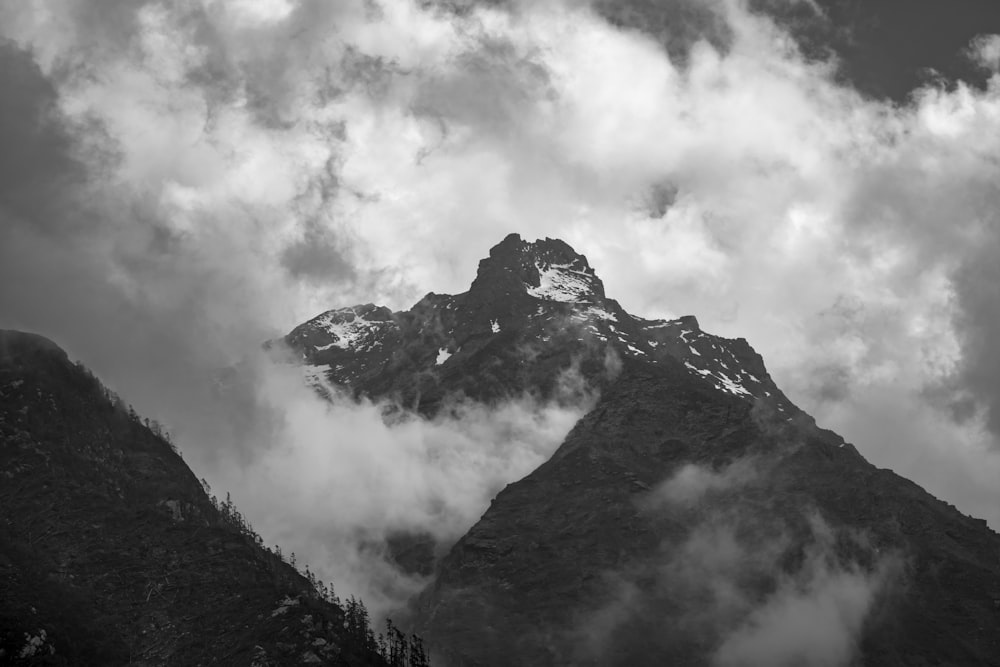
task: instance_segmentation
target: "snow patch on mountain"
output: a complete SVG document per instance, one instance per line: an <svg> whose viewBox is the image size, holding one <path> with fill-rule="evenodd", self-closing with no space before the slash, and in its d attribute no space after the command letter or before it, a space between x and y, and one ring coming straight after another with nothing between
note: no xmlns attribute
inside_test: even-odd
<svg viewBox="0 0 1000 667"><path fill-rule="evenodd" d="M700 369L696 367L689 362L685 362L684 366L693 372L711 380L716 388L738 396L753 396L752 392L748 391L741 383L734 380L724 373L720 371L714 371L707 369Z"/></svg>
<svg viewBox="0 0 1000 667"><path fill-rule="evenodd" d="M594 291L592 287L593 276L584 271L573 269L571 264L554 264L546 266L536 262L536 267L539 274L539 286L526 286L527 293L537 298L552 301L572 303L593 299Z"/></svg>
<svg viewBox="0 0 1000 667"><path fill-rule="evenodd" d="M452 353L447 350L447 348L440 348L437 355L436 360L436 365L441 365L451 357Z"/></svg>
<svg viewBox="0 0 1000 667"><path fill-rule="evenodd" d="M589 307L586 312L588 316L608 321L618 321L617 317L613 313L598 307Z"/></svg>
<svg viewBox="0 0 1000 667"><path fill-rule="evenodd" d="M369 348L379 345L380 341L376 338L369 336L374 328L384 326L385 322L368 320L353 308L346 308L327 312L317 318L313 323L315 330L322 332L332 337L332 341L327 344L314 346L316 351L324 351L334 347L345 350L357 348L361 344L366 341Z"/></svg>
<svg viewBox="0 0 1000 667"><path fill-rule="evenodd" d="M591 322L595 321L618 322L618 318L615 314L597 306L589 306L582 311L578 310L571 315L573 319L580 322ZM613 331L615 326L609 325Z"/></svg>

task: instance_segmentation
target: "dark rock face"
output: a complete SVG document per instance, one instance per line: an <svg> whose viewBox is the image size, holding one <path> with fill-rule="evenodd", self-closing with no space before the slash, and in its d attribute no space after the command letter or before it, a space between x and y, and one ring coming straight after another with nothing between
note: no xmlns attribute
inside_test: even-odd
<svg viewBox="0 0 1000 667"><path fill-rule="evenodd" d="M222 512L155 425L141 420L51 341L36 335L0 330L0 664L65 665L199 665L384 664L345 637L343 610L318 598L311 584Z"/></svg>
<svg viewBox="0 0 1000 667"><path fill-rule="evenodd" d="M434 414L456 395L490 403L525 392L555 397L559 375L576 371L601 397L547 463L501 492L477 524L435 563L436 580L412 604L412 623L433 645L438 663L460 665L1000 665L1000 535L889 471L876 469L838 435L820 428L780 392L749 343L704 333L693 316L655 322L630 315L608 296L588 261L559 240L529 243L512 234L490 251L468 293L427 296L409 311L390 314L368 305L366 331L331 354L337 310L293 330L285 342L329 381L355 392ZM390 547L414 569L427 567L431 545L403 537Z"/></svg>
<svg viewBox="0 0 1000 667"><path fill-rule="evenodd" d="M329 311L295 328L283 341L305 362L308 378L322 378L359 394L377 398L389 398L426 414L437 410L446 396L460 395L486 402L530 392L549 399L556 392L559 375L573 368L597 388L606 385L615 375L614 369L624 359L643 359L655 364L680 361L687 373L702 376L724 391L769 402L790 417L799 412L772 382L760 358L743 339L730 340L704 333L692 315L673 320L645 320L628 314L616 301L605 296L604 285L586 259L561 240L545 239L530 243L513 233L492 249L488 258L482 260L469 292L456 295L428 294L410 310L394 313L371 304Z"/></svg>

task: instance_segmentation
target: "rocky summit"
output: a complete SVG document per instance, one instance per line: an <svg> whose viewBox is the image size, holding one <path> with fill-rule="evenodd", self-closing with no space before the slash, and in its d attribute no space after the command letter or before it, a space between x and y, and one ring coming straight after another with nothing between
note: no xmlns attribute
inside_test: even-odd
<svg viewBox="0 0 1000 667"><path fill-rule="evenodd" d="M284 339L301 361L308 380L324 393L330 385L431 416L456 397L493 404L524 393L566 401L560 380L572 372L600 397L547 463L502 491L470 531L430 564L433 581L411 604L410 621L429 640L438 665L707 665L732 666L819 665L1000 665L1000 534L888 470L878 469L835 433L822 429L782 393L749 343L703 332L694 316L652 321L627 313L606 291L588 260L558 239L529 242L511 234L489 252L468 292L456 295L428 294L407 312L395 312L369 304L329 311L297 327Z"/></svg>
<svg viewBox="0 0 1000 667"><path fill-rule="evenodd" d="M790 420L802 414L770 379L762 360L744 339L726 339L702 331L695 316L687 316L674 320L648 320L628 314L616 300L606 297L603 284L585 257L560 240L550 239L528 242L513 233L490 251L490 256L482 261L469 291L456 295L428 294L408 311L394 313L369 303L325 312L297 327L283 339L303 361L307 379L327 381L361 394L380 398L390 396L424 413L433 412L445 396L461 395L475 400L490 401L528 391L550 396L562 371L580 369L588 381L604 386L624 360L656 365L681 364L684 373L697 377L723 393L767 404Z"/></svg>

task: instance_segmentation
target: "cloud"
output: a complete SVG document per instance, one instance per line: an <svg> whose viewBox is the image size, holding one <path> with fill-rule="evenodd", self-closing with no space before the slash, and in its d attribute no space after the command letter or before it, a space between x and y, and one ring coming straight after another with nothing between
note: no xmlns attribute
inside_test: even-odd
<svg viewBox="0 0 1000 667"><path fill-rule="evenodd" d="M251 448L257 454L244 465L215 475L222 487L234 489L233 498L267 539L278 543L344 592L361 595L376 616L399 607L425 583L422 578L397 566L387 545L394 538L429 538L439 551L451 545L473 525L503 486L526 475L549 458L578 419L592 406L595 397L571 367L564 372L551 401L542 402L528 395L492 406L462 401L446 405L437 416L427 420L391 404L356 401L327 386L331 402L304 386L301 367L259 359L258 378L249 384L258 405L254 415L263 421L250 430Z"/></svg>
<svg viewBox="0 0 1000 667"><path fill-rule="evenodd" d="M1000 88L927 87L898 105L868 99L835 78L836 64L804 58L787 32L737 2L719 2L679 30L679 51L633 28L648 8L609 24L607 3L520 3L513 9L475 5L458 12L411 1L114 3L49 1L0 8L0 76L9 95L0 96L0 171L0 325L37 330L61 342L143 412L168 425L197 471L219 484L234 460L251 469L270 456L265 437L248 428L267 378L241 402L221 402L211 393L213 370L254 354L260 344L329 307L372 301L403 309L427 291L464 292L480 257L509 231L562 238L589 256L611 295L636 314L652 317L696 313L706 330L750 339L789 396L880 464L898 469L940 496L998 522L994 479L1000 396L995 348L1000 300L994 290L1000 228L996 219ZM972 45L984 64L992 61L992 37Z"/></svg>
<svg viewBox="0 0 1000 667"><path fill-rule="evenodd" d="M828 571L820 566L816 571L808 573L805 582L783 587L760 608L754 611L746 625L726 640L715 655L714 664L722 666L795 665L832 667L850 665L860 640L860 628L878 590L878 580L866 574L854 571Z"/></svg>
<svg viewBox="0 0 1000 667"><path fill-rule="evenodd" d="M581 614L567 644L576 647L577 662L629 664L653 651L665 659L709 664L719 667L750 667L792 665L844 667L856 659L867 617L897 581L902 562L897 555L872 549L863 535L835 528L813 511L783 513L775 507L756 507L746 493L738 493L726 503L699 503L697 518L681 535L665 539L656 555L605 576L606 594L597 608ZM655 514L678 517L670 506L646 507ZM636 637L644 637L642 652L631 653Z"/></svg>
<svg viewBox="0 0 1000 667"><path fill-rule="evenodd" d="M0 84L6 93L0 111L0 138L5 148L0 159L0 200L8 214L27 218L37 225L58 224L66 212L52 209L52 193L61 188L74 187L84 178L85 171L74 155L74 142L71 133L62 126L57 89L44 76L31 56L7 40L0 40Z"/></svg>
<svg viewBox="0 0 1000 667"><path fill-rule="evenodd" d="M978 35L970 44L967 54L973 62L993 73L1000 71L1000 35Z"/></svg>
<svg viewBox="0 0 1000 667"><path fill-rule="evenodd" d="M852 664L859 647L863 625L878 596L890 581L899 564L892 556L883 556L870 570L853 563L841 564L834 556L834 532L818 516L811 519L814 540L806 549L803 564L794 572L780 574L775 590L748 614L737 628L725 637L713 656L713 664L722 667L799 665L813 667L840 667Z"/></svg>
<svg viewBox="0 0 1000 667"><path fill-rule="evenodd" d="M705 495L736 489L756 481L759 476L755 460L748 458L741 458L716 470L706 466L691 463L682 465L677 471L657 486L643 504L646 509L653 509L661 505L693 506L699 503Z"/></svg>

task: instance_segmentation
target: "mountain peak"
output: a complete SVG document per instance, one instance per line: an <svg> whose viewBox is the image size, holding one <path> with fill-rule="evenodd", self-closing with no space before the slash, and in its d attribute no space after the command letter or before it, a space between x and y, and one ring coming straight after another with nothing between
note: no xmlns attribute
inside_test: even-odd
<svg viewBox="0 0 1000 667"><path fill-rule="evenodd" d="M37 334L15 330L0 329L0 363L28 363L41 366L52 362L59 363L68 359L67 353L55 343L46 337Z"/></svg>
<svg viewBox="0 0 1000 667"><path fill-rule="evenodd" d="M743 339L729 340L703 331L692 314L671 320L649 320L628 314L615 299L606 297L603 284L586 258L562 240L547 238L528 242L517 234L510 234L490 250L468 292L455 295L429 293L408 311L395 312L370 304L328 311L295 328L284 340L301 357L309 384L326 380L372 396L392 394L402 401L419 401L430 413L448 391L487 400L528 391L545 393L565 368L589 359L585 377L599 384L608 376L606 360L609 356L642 364L670 366L718 391L746 401L767 403L787 421L800 412L773 383L759 355ZM521 370L528 356L544 353L549 365L532 364L530 373L493 373L499 365Z"/></svg>
<svg viewBox="0 0 1000 667"><path fill-rule="evenodd" d="M605 299L604 287L584 255L577 253L570 245L559 239L546 238L531 242L523 240L519 234L512 233L491 249L488 257L480 262L478 272L471 291L484 296L503 296L525 294L535 299L564 302L597 302Z"/></svg>

